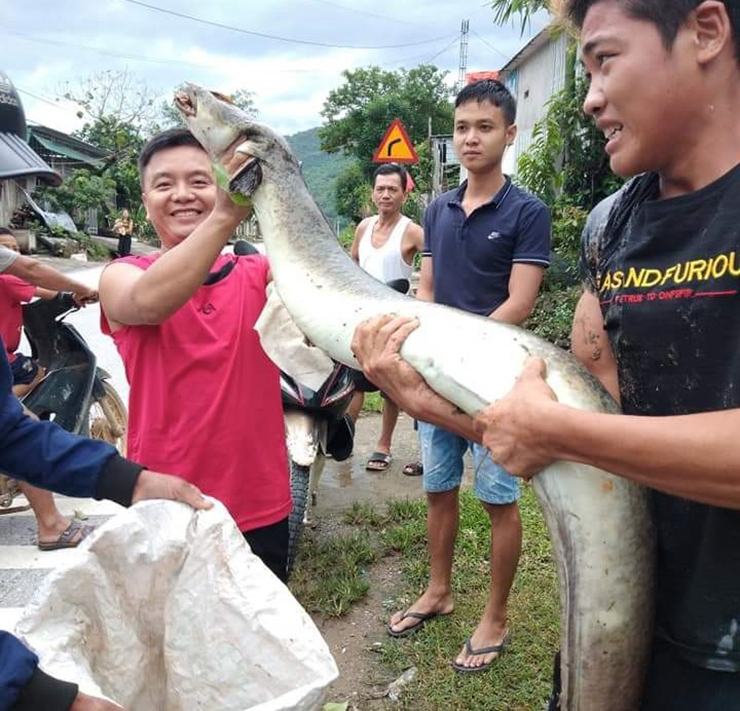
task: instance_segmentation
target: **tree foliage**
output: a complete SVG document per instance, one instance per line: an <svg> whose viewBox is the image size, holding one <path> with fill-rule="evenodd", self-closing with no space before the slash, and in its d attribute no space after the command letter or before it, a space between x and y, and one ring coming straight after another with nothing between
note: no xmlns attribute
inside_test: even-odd
<svg viewBox="0 0 740 711"><path fill-rule="evenodd" d="M324 121L320 134L322 148L329 152L343 152L356 158L371 174L372 156L393 119L400 118L408 132L412 142L416 144L427 138L430 118L433 133L450 132L454 113L450 102L451 90L443 81L447 73L429 65L423 65L409 70L387 71L374 67L343 71L344 83L330 92L322 110Z"/></svg>
<svg viewBox="0 0 740 711"><path fill-rule="evenodd" d="M355 221L362 218L372 207L370 196L372 174L377 166L372 163L372 157L393 119L400 118L420 155L419 164L407 166L420 192L430 183L432 161L426 144L431 123L431 133L447 133L451 131L454 113L451 101L452 89L443 82L447 73L429 65L423 65L409 70L387 71L375 66L343 72L344 84L330 92L322 111L324 123L320 130L321 147L328 152L342 152L354 158L356 162L345 168L337 183L337 213ZM406 213L413 218L418 216L421 207L414 192Z"/></svg>
<svg viewBox="0 0 740 711"><path fill-rule="evenodd" d="M530 146L519 158L517 177L524 187L537 195L551 207L553 215L554 239L553 245L557 254L572 263L576 261L581 230L589 212L598 202L618 188L622 181L610 171L608 156L604 149L605 139L590 117L585 115L582 109L588 85L583 77L577 77L572 94L567 88L557 93L550 99L545 117L535 125Z"/></svg>
<svg viewBox="0 0 740 711"><path fill-rule="evenodd" d="M491 0L490 5L494 12L494 22L499 25L506 24L517 15L521 21L521 31L524 32L532 17L535 13L541 10L547 9L550 3L546 0Z"/></svg>
<svg viewBox="0 0 740 711"><path fill-rule="evenodd" d="M155 118L157 111L155 100L158 92L147 85L145 81L133 74L127 67L121 70L106 70L81 78L74 82L65 82L57 92L61 97L78 104L78 116L94 123L107 118L113 118L118 123L131 125L141 128L148 126Z"/></svg>
<svg viewBox="0 0 740 711"><path fill-rule="evenodd" d="M78 228L84 228L88 209L104 207L114 208L116 183L109 177L105 175L97 175L87 169L78 169L59 187L41 186L35 192L35 197L43 203L48 205L51 211L66 211L71 215Z"/></svg>

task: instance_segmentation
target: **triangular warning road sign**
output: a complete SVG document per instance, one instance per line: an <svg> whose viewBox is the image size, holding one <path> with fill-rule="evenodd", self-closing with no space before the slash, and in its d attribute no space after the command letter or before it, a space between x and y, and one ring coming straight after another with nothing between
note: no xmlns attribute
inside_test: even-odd
<svg viewBox="0 0 740 711"><path fill-rule="evenodd" d="M416 151L400 119L396 118L392 122L373 157L373 162L380 163L417 163L419 159Z"/></svg>

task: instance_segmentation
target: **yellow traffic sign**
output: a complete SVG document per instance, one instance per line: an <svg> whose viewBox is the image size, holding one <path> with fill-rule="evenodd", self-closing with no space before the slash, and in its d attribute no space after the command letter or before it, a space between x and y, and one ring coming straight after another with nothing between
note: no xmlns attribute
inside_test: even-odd
<svg viewBox="0 0 740 711"><path fill-rule="evenodd" d="M419 160L418 155L400 119L396 118L392 122L376 151L373 157L373 162L380 163L415 163Z"/></svg>

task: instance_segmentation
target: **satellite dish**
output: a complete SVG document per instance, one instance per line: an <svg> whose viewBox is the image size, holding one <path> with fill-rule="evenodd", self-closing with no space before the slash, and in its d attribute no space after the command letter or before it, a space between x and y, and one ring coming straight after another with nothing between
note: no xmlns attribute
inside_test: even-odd
<svg viewBox="0 0 740 711"><path fill-rule="evenodd" d="M4 71L0 69L0 132L13 134L25 141L27 136L26 121L23 106L17 91L13 85L11 80Z"/></svg>

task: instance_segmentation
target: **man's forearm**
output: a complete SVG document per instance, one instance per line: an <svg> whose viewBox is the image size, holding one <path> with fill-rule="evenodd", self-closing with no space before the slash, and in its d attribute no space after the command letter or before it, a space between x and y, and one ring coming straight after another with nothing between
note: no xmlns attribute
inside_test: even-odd
<svg viewBox="0 0 740 711"><path fill-rule="evenodd" d="M36 286L55 291L83 292L89 290L85 285L46 265L34 259L22 255L5 271Z"/></svg>
<svg viewBox="0 0 740 711"><path fill-rule="evenodd" d="M498 321L519 326L529 317L534 307L534 303L518 300L510 297L505 301L490 314L489 318Z"/></svg>
<svg viewBox="0 0 740 711"><path fill-rule="evenodd" d="M184 305L204 282L224 246L239 223L214 213L193 231L186 240L166 252L147 269L136 282L131 293L132 311L141 317L136 323L156 324L163 322Z"/></svg>
<svg viewBox="0 0 740 711"><path fill-rule="evenodd" d="M740 447L736 444L740 418L740 409L671 417L644 417L590 413L554 404L543 409L539 423L533 423L547 443L553 458L583 462L614 473L639 483L667 493L721 507L740 509Z"/></svg>

